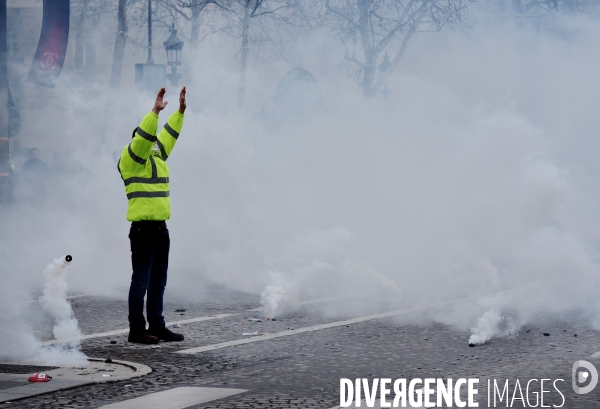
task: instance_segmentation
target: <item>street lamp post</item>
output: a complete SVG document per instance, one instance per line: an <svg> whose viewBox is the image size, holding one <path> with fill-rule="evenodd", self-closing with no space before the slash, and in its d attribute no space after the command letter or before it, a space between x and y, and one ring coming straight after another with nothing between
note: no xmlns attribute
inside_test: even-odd
<svg viewBox="0 0 600 409"><path fill-rule="evenodd" d="M174 23L170 29L170 36L164 43L165 48L167 55L167 63L171 68L171 74L167 74L167 77L170 81L172 86L177 86L179 80L183 76L177 72L177 66L181 65L181 55L184 43L177 35L177 29L174 28Z"/></svg>
<svg viewBox="0 0 600 409"><path fill-rule="evenodd" d="M135 64L135 81L139 92L148 96L154 96L157 88L164 87L166 82L165 73L165 64L155 64L153 57L152 46L153 48L152 33L152 0L148 0L148 53L147 62L144 64Z"/></svg>

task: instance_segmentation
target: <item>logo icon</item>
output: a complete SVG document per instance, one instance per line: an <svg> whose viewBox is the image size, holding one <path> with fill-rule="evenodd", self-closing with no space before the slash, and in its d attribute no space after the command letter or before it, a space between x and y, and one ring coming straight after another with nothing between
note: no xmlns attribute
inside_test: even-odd
<svg viewBox="0 0 600 409"><path fill-rule="evenodd" d="M586 394L592 391L596 386L598 382L598 373L596 369L590 362L584 360L580 360L573 363L572 374L572 386L574 391L578 394ZM589 383L585 386L578 386L581 384L585 384L589 379ZM585 368L583 370L577 371L581 368Z"/></svg>

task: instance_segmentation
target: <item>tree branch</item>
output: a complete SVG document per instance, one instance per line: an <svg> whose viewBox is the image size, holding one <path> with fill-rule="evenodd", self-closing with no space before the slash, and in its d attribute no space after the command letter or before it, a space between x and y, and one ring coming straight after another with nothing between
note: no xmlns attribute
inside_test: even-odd
<svg viewBox="0 0 600 409"><path fill-rule="evenodd" d="M330 6L330 0L326 0L326 1L325 5L328 10L344 19L353 26L358 29L359 27L357 23L355 23L353 19L340 11L335 9L334 8Z"/></svg>

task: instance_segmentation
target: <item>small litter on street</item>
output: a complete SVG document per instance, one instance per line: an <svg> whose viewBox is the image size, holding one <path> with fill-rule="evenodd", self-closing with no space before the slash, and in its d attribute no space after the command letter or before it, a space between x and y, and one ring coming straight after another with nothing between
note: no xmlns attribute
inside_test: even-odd
<svg viewBox="0 0 600 409"><path fill-rule="evenodd" d="M257 336L261 335L257 332L254 332L250 333L243 333L242 336Z"/></svg>
<svg viewBox="0 0 600 409"><path fill-rule="evenodd" d="M186 315L184 313L180 313L179 315Z"/></svg>
<svg viewBox="0 0 600 409"><path fill-rule="evenodd" d="M186 308L179 308L181 309L176 309L175 312L185 312L186 310Z"/></svg>
<svg viewBox="0 0 600 409"><path fill-rule="evenodd" d="M175 323L171 325L173 326L171 327L176 328L181 328L181 325L179 323Z"/></svg>
<svg viewBox="0 0 600 409"><path fill-rule="evenodd" d="M125 388L131 387L134 385L129 384L128 385L124 385Z"/></svg>
<svg viewBox="0 0 600 409"><path fill-rule="evenodd" d="M248 318L248 321L253 322L262 322L262 320L260 319L252 318Z"/></svg>
<svg viewBox="0 0 600 409"><path fill-rule="evenodd" d="M47 382L52 379L52 376L48 374L42 373L35 373L28 378L29 382Z"/></svg>
<svg viewBox="0 0 600 409"><path fill-rule="evenodd" d="M106 374L102 374L102 377L109 377L112 375Z"/></svg>
<svg viewBox="0 0 600 409"><path fill-rule="evenodd" d="M290 330L294 330L294 327L289 327L286 329Z"/></svg>

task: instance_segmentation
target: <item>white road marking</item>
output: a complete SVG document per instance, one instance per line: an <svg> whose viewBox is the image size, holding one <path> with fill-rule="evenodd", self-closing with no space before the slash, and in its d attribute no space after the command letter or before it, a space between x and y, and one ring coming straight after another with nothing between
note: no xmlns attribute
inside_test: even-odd
<svg viewBox="0 0 600 409"><path fill-rule="evenodd" d="M82 295L75 295L66 297L67 300L72 299L84 297L87 296L84 294L80 294ZM28 301L26 302L30 303L39 303L39 299L37 299Z"/></svg>
<svg viewBox="0 0 600 409"><path fill-rule="evenodd" d="M85 335L79 338L74 338L54 340L43 342L40 344L44 346L71 342L79 340L84 340L110 336L122 335L129 333L129 328ZM169 322L166 323L166 326L170 326L176 323L182 324L206 321L234 316L243 315L240 313L233 313L231 314L218 314L213 316L209 316L193 318ZM302 305L314 304L343 298L345 297L327 297L329 298L324 298L305 301L298 303ZM247 310L245 311L262 311L263 307ZM85 295L76 295L78 296L67 297L67 299L81 297Z"/></svg>
<svg viewBox="0 0 600 409"><path fill-rule="evenodd" d="M246 392L246 390L239 389L219 388L197 387L179 387L150 394L116 403L100 406L99 409L136 409L140 408L149 409L180 409L201 404L215 400Z"/></svg>
<svg viewBox="0 0 600 409"><path fill-rule="evenodd" d="M378 314L360 317L352 319L313 326L306 327L293 330L288 330L272 334L267 334L254 337L225 342L177 351L175 353L186 354L193 354L215 350L262 341L316 331L374 320L381 319L389 317L408 313L433 308L431 306L427 307L409 308L408 309L392 311L385 313Z"/></svg>
<svg viewBox="0 0 600 409"><path fill-rule="evenodd" d="M250 338L241 339L209 345L176 351L176 353L187 354L193 354L215 350L278 338L326 329L348 325L400 315L419 311L423 311L435 308L444 307L464 302L475 300L482 296L476 295L441 303L425 306L427 307L416 307L365 316L347 320L290 330L280 332L272 334L268 334L257 336ZM495 294L504 292L502 291Z"/></svg>
<svg viewBox="0 0 600 409"><path fill-rule="evenodd" d="M119 335L125 334L129 333L129 328L125 328L127 329L122 329L105 332L86 335L79 338L74 338L55 340L43 342L42 345L52 345L70 342L79 340L83 340L103 337ZM170 326L176 323L182 324L189 323L206 321L211 320L220 319L232 316L239 315L237 314L216 314L218 315L193 318L184 320L180 320L166 323L166 326Z"/></svg>
<svg viewBox="0 0 600 409"><path fill-rule="evenodd" d="M298 305L310 305L319 303L323 302L334 301L344 299L349 297L345 296L334 296L332 297L328 297L310 300L303 301L298 303ZM245 310L248 311L262 311L264 310L264 306L263 306L252 309Z"/></svg>

